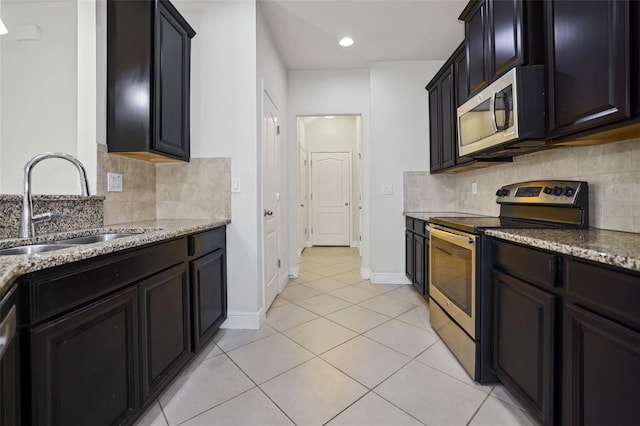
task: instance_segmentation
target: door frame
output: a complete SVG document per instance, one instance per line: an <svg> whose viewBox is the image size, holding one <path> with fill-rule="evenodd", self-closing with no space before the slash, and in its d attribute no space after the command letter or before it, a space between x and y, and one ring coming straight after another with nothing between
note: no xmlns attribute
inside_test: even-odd
<svg viewBox="0 0 640 426"><path fill-rule="evenodd" d="M310 234L309 214L310 208L309 201L310 187L309 183L310 175L310 159L307 149L298 144L297 149L298 159L298 168L296 178L298 181L298 192L296 196L297 205L296 210L296 225L297 237L296 241L297 257L300 257L305 248L311 247ZM297 222L301 216L297 213L299 208L303 208L305 212L303 214L305 222L301 224ZM300 179L303 174L306 178L306 186L302 187ZM300 206L300 195L304 195L304 207ZM299 161L302 157L304 164Z"/></svg>
<svg viewBox="0 0 640 426"><path fill-rule="evenodd" d="M265 209L265 177L266 155L266 139L267 137L265 119L266 106L267 99L272 103L277 113L276 118L276 126L280 126L280 116L278 106L266 87L263 79L261 82L261 110L260 119L261 123L260 152L260 163L259 170L260 178L258 219L259 227L260 255L259 254L260 274L260 279L262 290L262 312L261 316L266 316L266 312L270 306L266 306L267 288L267 283L265 279L266 272L265 249L265 226L263 213ZM277 259L281 258L280 254L282 246L280 227L280 197L281 199L280 182L276 175L276 192L278 195L274 213L276 221L276 235ZM279 135L276 130L275 150L276 170L278 170L280 165L279 152ZM276 269L276 278L278 290L279 295L286 283L282 282L280 273L281 267Z"/></svg>
<svg viewBox="0 0 640 426"><path fill-rule="evenodd" d="M315 150L313 151L308 151L309 164L308 173L308 189L307 193L311 195L313 186L313 154L317 153L321 154L340 153L344 153L348 154L348 160L349 170L348 174L349 196L349 210L348 214L349 224L347 247L351 247L351 244L353 236L353 154L352 150ZM314 227L313 218L313 211L315 207L314 201L310 196L309 198L308 221L309 227L312 231ZM313 239L313 234L312 232L309 241L310 246L314 246Z"/></svg>

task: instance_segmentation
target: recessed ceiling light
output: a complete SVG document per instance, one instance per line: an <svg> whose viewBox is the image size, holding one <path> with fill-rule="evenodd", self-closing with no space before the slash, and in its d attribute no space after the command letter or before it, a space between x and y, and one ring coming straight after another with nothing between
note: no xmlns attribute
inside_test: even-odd
<svg viewBox="0 0 640 426"><path fill-rule="evenodd" d="M328 115L323 117L326 119L332 119L336 117L332 115Z"/></svg>
<svg viewBox="0 0 640 426"><path fill-rule="evenodd" d="M347 37L343 37L339 42L339 45L343 47L348 47L353 45L354 44L354 40L350 37L346 36Z"/></svg>

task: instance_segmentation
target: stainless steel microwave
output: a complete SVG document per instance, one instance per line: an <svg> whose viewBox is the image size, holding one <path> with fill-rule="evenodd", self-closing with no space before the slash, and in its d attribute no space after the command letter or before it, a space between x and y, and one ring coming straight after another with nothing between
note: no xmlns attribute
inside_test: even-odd
<svg viewBox="0 0 640 426"><path fill-rule="evenodd" d="M517 155L545 148L545 116L544 69L541 65L530 67L517 67L506 73L457 109L458 143L458 156L470 156L476 158Z"/></svg>

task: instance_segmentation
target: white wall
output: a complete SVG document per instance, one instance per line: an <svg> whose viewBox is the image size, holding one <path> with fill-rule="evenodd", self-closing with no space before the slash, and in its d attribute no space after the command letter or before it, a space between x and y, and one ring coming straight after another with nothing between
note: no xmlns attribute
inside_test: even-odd
<svg viewBox="0 0 640 426"><path fill-rule="evenodd" d="M288 212L289 198L287 184L289 177L288 163L287 134L287 77L286 70L266 22L262 9L257 7L257 90L256 95L258 108L256 120L257 126L258 154L262 154L263 142L263 109L265 93L269 96L274 103L278 111L278 123L280 127L280 133L277 138L277 163L276 170L278 174L276 191L280 194L277 211L278 215L278 230L279 252L278 257L281 261L279 272L279 284L281 289L286 285L290 271L288 258L289 244L289 222L295 222L296 212ZM259 159L258 164L259 192L261 192L262 163ZM264 222L261 214L258 223L258 232L261 237L263 233L262 226ZM260 274L262 274L262 256L259 255ZM263 204L259 205L259 211L263 212ZM263 285L261 283L260 290L262 296ZM266 312L267 306L262 307ZM295 203L295 193L293 199Z"/></svg>
<svg viewBox="0 0 640 426"><path fill-rule="evenodd" d="M364 211L363 225L362 258L364 273L368 273L369 258L367 246L368 240L368 211L367 207L368 193L368 176L369 170L367 166L369 151L369 69L353 69L349 70L338 70L288 71L288 125L289 133L293 136L288 140L289 163L289 176L295 176L297 169L297 155L298 144L295 137L297 116L324 115L362 115L362 147L363 177L364 181L363 190ZM291 221L289 232L289 261L292 266L297 265L297 254L296 243L297 239L295 221ZM296 212L297 179L289 179L289 212Z"/></svg>
<svg viewBox="0 0 640 426"><path fill-rule="evenodd" d="M371 109L370 141L371 153L370 166L371 170L370 185L371 196L370 213L370 265L372 282L385 283L407 283L404 273L404 240L403 195L403 170L426 170L429 166L428 95L424 87L442 65L442 61L410 61L399 62L376 63L371 66L370 83ZM393 185L393 195L382 195L382 185Z"/></svg>
<svg viewBox="0 0 640 426"><path fill-rule="evenodd" d="M259 237L258 232L259 209L258 202L258 155L256 120L257 111L256 94L256 1L230 1L223 1L195 3L200 9L190 9L191 4L178 2L176 6L197 32L192 42L191 107L191 157L231 157L231 175L240 178L241 192L232 194L232 220L227 229L228 259L228 319L224 326L231 327L258 328L259 323L258 312L261 308L262 298L259 285L261 276L258 266Z"/></svg>
<svg viewBox="0 0 640 426"><path fill-rule="evenodd" d="M47 151L61 151L77 156L77 80L78 68L77 6L75 0L54 2L4 2L2 7L3 21L9 30L8 34L0 37L2 60L1 80L2 106L0 145L2 193L22 193L24 164L34 155ZM33 193L79 193L79 180L74 166L63 160L49 160L33 168ZM18 26L24 24L38 25L42 34L39 40L16 41Z"/></svg>

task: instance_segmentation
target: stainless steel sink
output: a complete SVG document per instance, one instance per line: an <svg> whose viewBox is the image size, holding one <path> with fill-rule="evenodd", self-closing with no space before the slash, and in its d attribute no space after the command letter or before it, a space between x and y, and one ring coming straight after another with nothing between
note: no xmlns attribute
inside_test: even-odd
<svg viewBox="0 0 640 426"><path fill-rule="evenodd" d="M16 255L35 254L49 251L58 250L75 246L75 244L55 243L49 244L40 244L21 246L9 248L4 249L0 250L0 255Z"/></svg>
<svg viewBox="0 0 640 426"><path fill-rule="evenodd" d="M57 241L58 244L88 244L100 242L108 241L129 236L136 235L135 233L105 233L101 234L91 235L86 236L63 240Z"/></svg>

